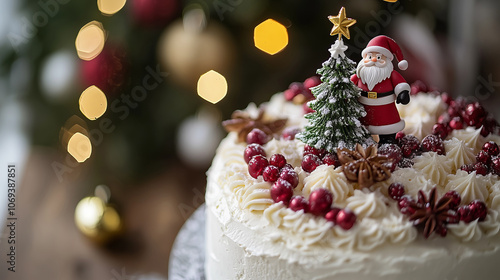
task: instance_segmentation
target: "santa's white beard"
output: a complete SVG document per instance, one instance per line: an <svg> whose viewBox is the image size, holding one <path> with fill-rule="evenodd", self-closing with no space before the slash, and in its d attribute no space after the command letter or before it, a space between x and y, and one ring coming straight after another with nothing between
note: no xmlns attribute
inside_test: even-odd
<svg viewBox="0 0 500 280"><path fill-rule="evenodd" d="M367 85L368 89L371 90L379 83L385 79L390 77L393 70L393 66L391 62L387 61L383 66L378 63L374 63L370 61L368 64L372 66L366 66L364 61L362 59L358 64L356 73L363 83Z"/></svg>

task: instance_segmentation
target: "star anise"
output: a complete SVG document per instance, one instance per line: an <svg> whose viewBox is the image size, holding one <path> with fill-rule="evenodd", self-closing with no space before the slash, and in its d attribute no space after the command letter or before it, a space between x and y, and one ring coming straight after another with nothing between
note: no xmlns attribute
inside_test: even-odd
<svg viewBox="0 0 500 280"><path fill-rule="evenodd" d="M247 136L249 132L256 128L261 130L268 135L271 135L280 131L283 129L288 119L279 119L270 121L264 120L264 109L259 107L257 118L252 118L248 112L238 110L233 112L230 120L223 121L222 124L227 132L232 132L234 131L238 133L238 142L245 142Z"/></svg>
<svg viewBox="0 0 500 280"><path fill-rule="evenodd" d="M409 205L415 212L408 218L413 221L415 226L423 226L423 233L425 238L427 238L434 232L439 232L442 236L446 236L446 224L450 221L456 219L456 214L451 209L450 204L452 201L453 197L449 196L443 196L438 201L438 194L435 186L430 192L428 198L421 189L420 191L419 189L417 202L411 201Z"/></svg>
<svg viewBox="0 0 500 280"><path fill-rule="evenodd" d="M359 144L357 143L354 151L344 148L337 149L337 154L339 159L343 166L343 171L347 179L351 181L356 182L363 188L369 187L376 182L387 180L391 175L389 168L384 165L391 160L386 156L377 154L377 149L375 145L371 145L365 149Z"/></svg>

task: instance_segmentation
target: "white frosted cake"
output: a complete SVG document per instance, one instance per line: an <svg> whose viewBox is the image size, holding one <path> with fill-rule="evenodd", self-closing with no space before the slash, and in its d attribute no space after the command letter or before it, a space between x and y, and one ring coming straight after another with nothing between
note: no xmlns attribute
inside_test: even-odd
<svg viewBox="0 0 500 280"><path fill-rule="evenodd" d="M234 121L232 131L221 143L208 174L206 197L206 279L211 280L240 279L376 280L467 279L500 279L500 192L498 148L494 142L500 143L496 125L486 133L480 124L460 126L445 119L453 116L453 109L466 111L467 104L462 100L449 101L447 96L425 93L413 95L410 105L397 107L406 122L404 133L397 134L398 144L377 147L381 165L391 170L390 175L375 181L367 187L347 176L339 148L336 155L312 149L293 136L306 125L303 101L293 99L285 92L274 95L270 101L258 108L252 104L246 110L237 112L234 119L246 119L246 123ZM292 187L293 197L283 192L272 191L279 182L287 188ZM359 148L358 153L377 154L376 146ZM265 131L266 135L248 133L255 127ZM304 160L308 154L315 154L312 163ZM255 120L268 125L263 127L247 120ZM446 123L445 132L438 124ZM244 140L250 138L250 142L257 143L250 145ZM266 164L260 166L257 157Z"/></svg>

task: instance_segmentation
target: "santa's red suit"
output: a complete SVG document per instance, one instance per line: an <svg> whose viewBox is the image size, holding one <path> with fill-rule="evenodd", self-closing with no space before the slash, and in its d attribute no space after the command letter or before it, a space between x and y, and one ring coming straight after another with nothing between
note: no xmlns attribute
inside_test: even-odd
<svg viewBox="0 0 500 280"><path fill-rule="evenodd" d="M404 129L406 123L400 117L397 109L395 105L396 96L403 91L406 90L410 91L410 86L401 75L397 71L393 70L390 77L385 79L374 86L372 90L369 90L367 85L355 74L351 77L351 81L363 91L362 96L358 99L361 104L363 104L367 114L364 118L361 119L362 124L365 125L371 134L391 134L396 133ZM387 95L381 97L379 95Z"/></svg>
<svg viewBox="0 0 500 280"><path fill-rule="evenodd" d="M404 129L406 123L400 117L395 104L398 95L404 91L410 91L410 86L399 73L393 70L389 76L377 84L370 90L366 84L355 74L351 77L351 81L363 91L361 96L358 101L363 104L367 114L361 121L372 134L383 135L394 134ZM400 70L406 70L408 65L398 44L392 39L383 35L381 35L373 38L362 52L362 57L369 53L381 53L387 58L386 63L391 63L394 57L399 61L398 66Z"/></svg>

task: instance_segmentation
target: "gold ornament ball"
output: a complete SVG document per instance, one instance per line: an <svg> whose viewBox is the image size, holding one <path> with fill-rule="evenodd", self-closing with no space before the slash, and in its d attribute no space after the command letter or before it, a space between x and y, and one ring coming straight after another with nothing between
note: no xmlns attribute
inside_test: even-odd
<svg viewBox="0 0 500 280"><path fill-rule="evenodd" d="M173 23L165 30L160 39L158 45L158 53L159 59L162 65L170 75L173 81L189 88L195 89L200 76L210 70L214 70L222 74L227 77L234 65L235 53L234 43L231 36L224 26L211 21L205 26L196 31L191 28L186 28L181 20Z"/></svg>
<svg viewBox="0 0 500 280"><path fill-rule="evenodd" d="M100 197L90 196L82 199L77 205L75 209L75 222L78 229L86 236L93 241L99 244L103 244L120 235L123 229L123 221L114 206L104 202Z"/></svg>

